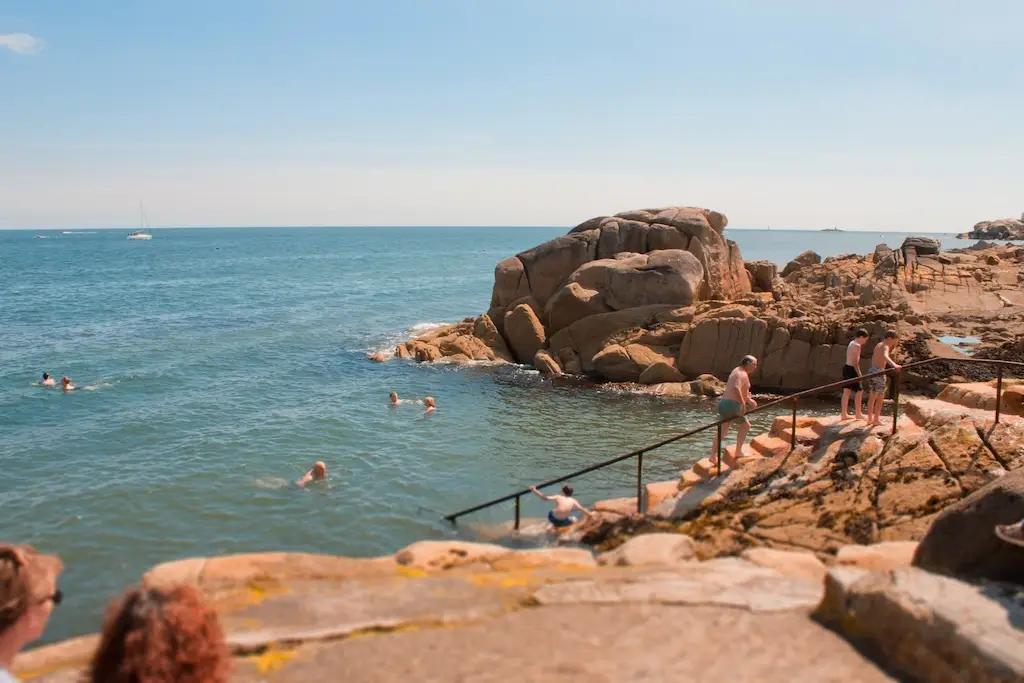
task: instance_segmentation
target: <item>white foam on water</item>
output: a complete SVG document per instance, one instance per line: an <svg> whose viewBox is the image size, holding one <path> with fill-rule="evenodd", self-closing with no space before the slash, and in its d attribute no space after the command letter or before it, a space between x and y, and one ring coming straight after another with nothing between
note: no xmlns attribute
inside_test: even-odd
<svg viewBox="0 0 1024 683"><path fill-rule="evenodd" d="M369 355L378 355L385 360L390 360L394 358L396 345L453 323L443 322L421 322L412 325L404 331L391 333L387 335L375 346L363 350Z"/></svg>
<svg viewBox="0 0 1024 683"><path fill-rule="evenodd" d="M263 477L255 480L254 484L257 488L272 489L280 489L289 487L291 483L287 480L279 477Z"/></svg>

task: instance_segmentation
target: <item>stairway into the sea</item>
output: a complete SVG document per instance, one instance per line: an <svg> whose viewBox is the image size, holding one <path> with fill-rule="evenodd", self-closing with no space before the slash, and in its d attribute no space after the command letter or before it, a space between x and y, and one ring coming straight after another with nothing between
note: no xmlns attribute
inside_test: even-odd
<svg viewBox="0 0 1024 683"><path fill-rule="evenodd" d="M897 432L905 434L923 431L931 421L946 414L954 414L975 419L978 423L991 422L994 418L997 390L995 381L950 384L935 398L903 397L900 402ZM817 459L833 450L840 451L853 445L858 445L869 436L884 442L892 432L892 413L883 416L881 424L869 428L864 421L851 420L840 422L839 416L796 416L796 442L798 446L809 447L813 452L812 458ZM645 488L645 509L650 510L663 500L706 482L725 481L731 470L723 461L720 475L717 463L709 457L705 457L680 474L680 479L648 483ZM793 441L793 417L777 416L768 430L747 441L737 467L741 469L767 458L782 456L790 452ZM1007 380L1003 384L1000 411L1003 421L1024 421L1024 381ZM637 510L635 497L614 500L616 510ZM724 447L725 460L733 460L735 444ZM735 430L725 437L725 443L735 440ZM610 507L603 501L594 507L600 509Z"/></svg>

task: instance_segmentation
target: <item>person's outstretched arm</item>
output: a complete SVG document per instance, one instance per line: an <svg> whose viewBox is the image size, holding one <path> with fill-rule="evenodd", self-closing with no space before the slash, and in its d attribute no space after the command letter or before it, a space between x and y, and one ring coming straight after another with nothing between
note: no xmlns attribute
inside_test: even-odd
<svg viewBox="0 0 1024 683"><path fill-rule="evenodd" d="M540 497L541 499L549 501L553 499L552 497L541 493L536 486L531 486L530 489L533 493Z"/></svg>
<svg viewBox="0 0 1024 683"><path fill-rule="evenodd" d="M593 513L584 507L577 501L574 500L574 508L578 510L588 517L592 517Z"/></svg>

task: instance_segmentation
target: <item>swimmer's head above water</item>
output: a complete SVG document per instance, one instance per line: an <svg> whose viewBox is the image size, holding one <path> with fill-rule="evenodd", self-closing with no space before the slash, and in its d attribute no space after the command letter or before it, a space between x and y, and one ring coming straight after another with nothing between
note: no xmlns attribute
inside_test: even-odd
<svg viewBox="0 0 1024 683"><path fill-rule="evenodd" d="M326 476L326 465L321 461L317 461L305 475L296 482L297 487L303 488L307 485L312 482L325 480Z"/></svg>
<svg viewBox="0 0 1024 683"><path fill-rule="evenodd" d="M389 398L391 405L396 406L399 404L399 398L397 392L392 392L389 394Z"/></svg>
<svg viewBox="0 0 1024 683"><path fill-rule="evenodd" d="M433 397L427 396L424 400L426 407L426 412L430 412L436 409L436 405L435 401Z"/></svg>

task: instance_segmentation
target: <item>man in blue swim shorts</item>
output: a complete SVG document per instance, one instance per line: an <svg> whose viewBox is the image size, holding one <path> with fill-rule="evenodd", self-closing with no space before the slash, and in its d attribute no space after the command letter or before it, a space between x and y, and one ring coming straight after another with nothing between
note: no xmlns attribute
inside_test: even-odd
<svg viewBox="0 0 1024 683"><path fill-rule="evenodd" d="M722 438L726 436L733 422L738 422L737 439L734 458L724 458L723 462L731 468L735 467L738 458L743 455L743 447L750 425L745 415L745 411L757 408L757 403L750 397L750 374L757 370L758 362L755 356L748 355L743 358L740 364L730 374L723 394L718 403L719 419L731 419L722 426ZM716 431L711 459L713 464L717 464L721 448Z"/></svg>
<svg viewBox="0 0 1024 683"><path fill-rule="evenodd" d="M579 520L570 514L574 510L578 510L588 517L593 514L577 502L573 497L574 489L568 485L562 487L562 495L548 496L539 492L536 487L531 487L531 491L542 499L554 502L554 507L547 515L548 520L556 530L570 526Z"/></svg>

